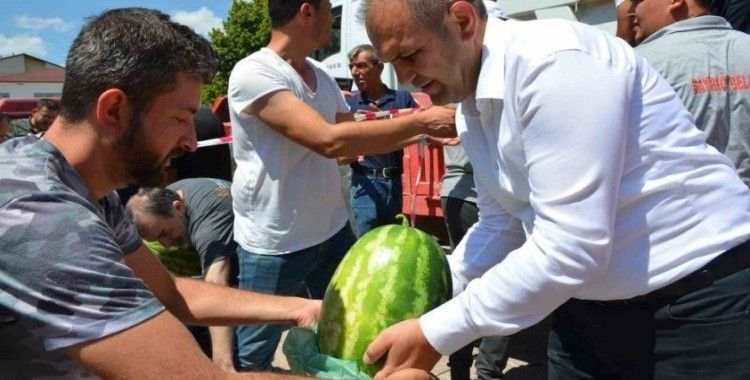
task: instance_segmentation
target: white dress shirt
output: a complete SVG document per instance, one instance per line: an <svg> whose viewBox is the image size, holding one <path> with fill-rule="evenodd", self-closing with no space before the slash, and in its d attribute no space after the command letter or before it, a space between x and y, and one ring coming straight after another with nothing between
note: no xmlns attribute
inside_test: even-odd
<svg viewBox="0 0 750 380"><path fill-rule="evenodd" d="M520 22L489 19L485 35L481 69L475 94L461 104L457 117L457 129L473 167L478 193L479 219L450 257L456 298L420 318L420 324L430 344L445 355L482 336L508 335L537 323L570 298L597 300L626 299L658 289L693 272L718 255L750 238L750 192L736 175L730 161L708 145L673 90L658 73L622 41L586 25L559 20Z"/></svg>

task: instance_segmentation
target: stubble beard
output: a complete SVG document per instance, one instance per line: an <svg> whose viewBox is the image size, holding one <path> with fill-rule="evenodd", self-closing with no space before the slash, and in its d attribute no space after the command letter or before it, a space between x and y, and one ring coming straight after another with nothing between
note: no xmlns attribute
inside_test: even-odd
<svg viewBox="0 0 750 380"><path fill-rule="evenodd" d="M136 185L153 187L162 185L165 178L164 161L151 147L149 139L145 135L142 122L139 117L134 117L131 121L127 133L116 143L116 149L120 152L130 180Z"/></svg>

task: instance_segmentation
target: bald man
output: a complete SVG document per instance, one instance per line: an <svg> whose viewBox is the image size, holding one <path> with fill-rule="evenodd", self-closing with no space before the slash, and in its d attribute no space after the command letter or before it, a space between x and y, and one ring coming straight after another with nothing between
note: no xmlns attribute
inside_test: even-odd
<svg viewBox="0 0 750 380"><path fill-rule="evenodd" d="M635 26L636 38L641 43L636 50L670 83L694 117L696 126L705 133L707 143L726 155L733 163L740 178L750 187L750 82L746 79L750 73L750 35L732 29L731 25L721 17L710 15L711 0L682 0L674 1L650 0L638 0L635 9L636 22Z"/></svg>

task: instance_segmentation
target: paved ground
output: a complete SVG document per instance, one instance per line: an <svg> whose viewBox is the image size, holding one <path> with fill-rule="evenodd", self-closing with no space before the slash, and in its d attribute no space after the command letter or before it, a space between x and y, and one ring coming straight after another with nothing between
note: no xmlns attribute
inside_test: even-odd
<svg viewBox="0 0 750 380"><path fill-rule="evenodd" d="M59 353L46 353L40 343L34 338L28 334L16 323L0 325L0 375L0 379L7 380L19 380L36 379L41 380L64 379L97 379L93 375L82 369ZM546 360L545 356L547 337L549 323L545 321L512 337L509 347L510 353L510 358L505 371L505 378L513 380L540 380L546 378ZM442 358L432 372L441 379L450 380L447 358ZM274 365L280 368L288 368L283 354L279 350L274 361Z"/></svg>

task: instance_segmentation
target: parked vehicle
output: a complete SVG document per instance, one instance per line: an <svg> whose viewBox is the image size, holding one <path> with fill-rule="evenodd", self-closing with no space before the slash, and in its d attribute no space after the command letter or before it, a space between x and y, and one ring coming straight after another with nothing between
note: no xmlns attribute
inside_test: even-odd
<svg viewBox="0 0 750 380"><path fill-rule="evenodd" d="M9 118L14 119L27 118L31 116L31 112L36 106L39 99L31 97L29 98L0 98L0 112L6 114ZM59 98L50 98L52 99L59 103Z"/></svg>

